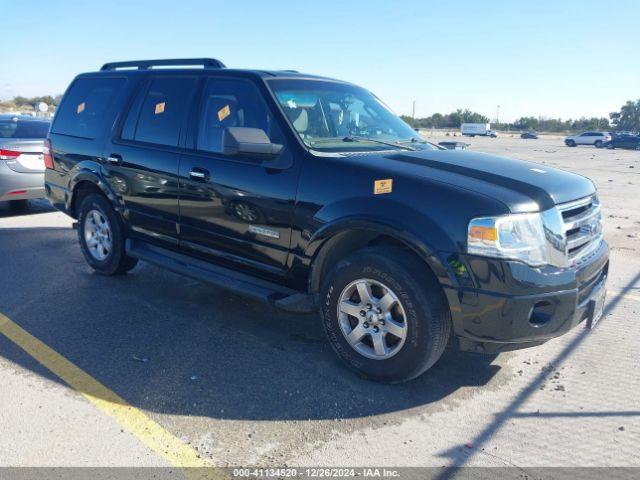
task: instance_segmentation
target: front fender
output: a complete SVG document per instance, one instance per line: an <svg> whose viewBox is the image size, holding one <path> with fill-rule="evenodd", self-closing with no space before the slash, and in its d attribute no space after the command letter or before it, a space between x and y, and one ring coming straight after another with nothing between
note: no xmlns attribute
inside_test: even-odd
<svg viewBox="0 0 640 480"><path fill-rule="evenodd" d="M359 229L377 232L395 239L406 245L428 264L434 273L442 281L449 284L445 258L440 258L439 252L447 252L456 251L455 241L435 219L407 205L388 199L365 197L367 198L353 198L328 205L318 211L314 217L314 223L319 226L310 237L304 250L306 258L315 258L323 245L330 239L342 233Z"/></svg>

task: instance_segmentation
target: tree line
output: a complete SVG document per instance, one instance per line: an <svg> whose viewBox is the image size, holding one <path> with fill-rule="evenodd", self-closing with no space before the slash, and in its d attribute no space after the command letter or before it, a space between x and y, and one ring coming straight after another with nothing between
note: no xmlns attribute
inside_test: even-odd
<svg viewBox="0 0 640 480"><path fill-rule="evenodd" d="M626 102L620 110L609 114L609 118L603 117L595 117L564 120L540 117L522 117L513 122L493 122L491 127L497 130L504 130L554 132L575 132L588 130L640 132L640 100ZM459 129L462 123L489 123L491 119L481 114L465 109L457 109L456 111L448 114L436 113L428 117L420 118L413 118L404 114L401 118L414 128L453 129Z"/></svg>
<svg viewBox="0 0 640 480"><path fill-rule="evenodd" d="M0 101L0 111L34 111L34 106L42 102L46 103L50 107L57 107L62 97L62 95L53 96L48 95L44 96L38 96L32 97L16 96L12 99L8 100Z"/></svg>

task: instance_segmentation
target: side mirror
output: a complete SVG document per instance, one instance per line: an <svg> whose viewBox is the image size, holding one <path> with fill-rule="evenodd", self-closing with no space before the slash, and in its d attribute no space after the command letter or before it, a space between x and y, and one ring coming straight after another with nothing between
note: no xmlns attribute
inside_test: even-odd
<svg viewBox="0 0 640 480"><path fill-rule="evenodd" d="M278 155L282 150L282 145L272 143L264 130L256 128L242 127L228 127L224 129L222 137L222 153L228 155L243 155L274 156Z"/></svg>

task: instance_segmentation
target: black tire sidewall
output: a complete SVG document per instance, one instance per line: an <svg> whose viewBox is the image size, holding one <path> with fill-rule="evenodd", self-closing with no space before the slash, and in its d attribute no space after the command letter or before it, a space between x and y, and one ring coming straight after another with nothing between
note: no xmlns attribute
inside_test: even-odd
<svg viewBox="0 0 640 480"><path fill-rule="evenodd" d="M11 200L8 202L10 210L20 211L25 210L27 209L29 205L29 201L25 199L22 199L18 200Z"/></svg>
<svg viewBox="0 0 640 480"><path fill-rule="evenodd" d="M413 278L406 266L391 255L387 257L365 251L338 263L324 283L321 299L321 312L324 328L331 345L341 359L352 369L364 377L389 383L395 383L412 379L421 374L433 364L441 355L433 331L434 323L441 320L435 317L442 312L434 312L434 304L427 299L424 289L419 287L419 279ZM370 359L360 354L349 345L340 328L337 311L340 296L346 285L359 278L367 278L378 281L391 288L402 304L405 312L408 329L407 337L400 351L390 358L383 360Z"/></svg>
<svg viewBox="0 0 640 480"><path fill-rule="evenodd" d="M125 254L123 228L117 215L110 203L106 198L98 194L92 194L83 199L79 211L77 232L82 252L88 264L98 273L105 275L112 275L118 272ZM92 210L99 210L107 220L111 231L112 248L110 253L105 259L101 261L93 257L88 249L84 235L84 227L87 214Z"/></svg>

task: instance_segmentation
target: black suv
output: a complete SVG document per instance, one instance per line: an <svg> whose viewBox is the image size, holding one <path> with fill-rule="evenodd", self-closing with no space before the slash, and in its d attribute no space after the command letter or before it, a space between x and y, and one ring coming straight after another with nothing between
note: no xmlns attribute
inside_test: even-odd
<svg viewBox="0 0 640 480"><path fill-rule="evenodd" d="M348 365L365 376L390 383L419 376L437 361L448 344L469 351L492 353L536 345L563 334L583 321L591 326L601 317L608 266L608 248L602 236L600 205L593 183L586 178L550 167L473 152L446 150L424 141L371 92L346 82L287 71L230 70L214 58L110 63L97 72L79 75L68 88L51 128L45 187L51 204L76 219L79 242L88 264L101 275L124 274L142 260L267 302L288 311L307 312L319 308L330 344Z"/></svg>
<svg viewBox="0 0 640 480"><path fill-rule="evenodd" d="M603 145L609 149L621 148L626 149L640 150L640 136L636 135L628 134L614 134L611 140Z"/></svg>

